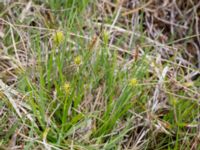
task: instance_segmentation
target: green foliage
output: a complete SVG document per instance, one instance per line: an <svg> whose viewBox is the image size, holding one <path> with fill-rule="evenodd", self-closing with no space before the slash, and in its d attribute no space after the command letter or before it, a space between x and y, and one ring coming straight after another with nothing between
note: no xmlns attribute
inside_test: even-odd
<svg viewBox="0 0 200 150"><path fill-rule="evenodd" d="M78 10L80 12L85 9L88 4L90 0L58 0L60 1L56 0L47 0L47 4L50 5L51 9L54 10L69 9Z"/></svg>
<svg viewBox="0 0 200 150"><path fill-rule="evenodd" d="M63 149L103 149L107 150L118 149L125 149L126 145L128 147L140 149L181 149L183 144L188 146L196 137L198 127L192 127L198 125L199 106L198 101L191 97L188 92L198 95L192 87L198 88L200 84L200 79L198 79L192 84L186 84L187 87L174 88L170 77L171 69L160 84L160 78L164 67L174 68L170 61L176 60L176 56L172 57L168 62L163 63L164 60L151 60L147 56L152 55L152 59L156 56L150 52L155 45L146 46L146 35L143 23L145 17L143 13L139 16L140 20L136 28L143 34L139 37L135 36L126 32L122 29L125 33L116 38L107 29L102 23L102 27L97 27L86 29L84 27L87 23L83 15L86 9L93 1L87 0L46 0L45 2L41 1L33 1L37 4L44 3L47 8L47 14L52 15L52 22L45 18L41 13L37 13L42 19L37 22L45 27L28 26L25 31L28 36L28 48L31 52L26 55L34 59L26 69L17 74L17 82L12 86L25 97L20 99L23 104L22 107L27 113L23 118L17 118L16 122L8 127L4 124L10 123L7 116L12 116L15 112L5 96L0 100L0 108L7 107L11 112L6 111L0 118L0 140L0 146L8 144L20 125L24 130L24 149L32 149L39 145ZM12 45L15 41L17 47L19 43L24 43L20 40L21 36L13 26L9 25L5 26L6 35L3 40L4 45L8 50L6 56L16 55ZM176 78L177 82L184 83L184 78L185 68L180 68ZM111 17L105 17L105 22L112 24L117 14L117 8ZM110 42L111 38L117 46L113 46ZM10 35L11 31L13 32L14 42ZM125 41L130 42L128 47ZM17 10L16 15L20 16ZM118 45L123 46L119 49ZM28 22L31 22L29 17ZM173 37L169 40L174 40Z"/></svg>

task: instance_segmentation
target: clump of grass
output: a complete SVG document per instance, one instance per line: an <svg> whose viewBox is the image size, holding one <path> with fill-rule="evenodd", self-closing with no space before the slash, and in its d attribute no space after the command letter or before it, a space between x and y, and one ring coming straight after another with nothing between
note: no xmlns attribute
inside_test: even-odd
<svg viewBox="0 0 200 150"><path fill-rule="evenodd" d="M45 2L35 1L25 4L20 1L9 6L3 4L3 10L0 14L0 30L3 34L3 39L0 43L1 54L0 59L0 84L0 148L10 147L8 148L41 149L186 149L199 149L199 92L199 70L183 55L188 55L188 52L178 51L179 46L175 44L178 31L167 41L159 38L167 35L165 30L161 33L160 27L149 21L148 11L159 4L151 1L144 5L144 1L138 2L136 14L132 13L130 2L126 1L120 3L108 1L100 1L94 2L86 0L79 2L78 0L60 1L49 0ZM174 26L179 26L180 21L171 20L170 31L175 30ZM101 11L102 21L98 18ZM180 4L174 2L178 7L173 8L179 8ZM38 3L45 3L42 7ZM167 3L168 8L173 6ZM18 20L16 15L23 19ZM191 8L188 1L188 8ZM159 20L165 23L163 19ZM16 70L24 70L20 72Z"/></svg>

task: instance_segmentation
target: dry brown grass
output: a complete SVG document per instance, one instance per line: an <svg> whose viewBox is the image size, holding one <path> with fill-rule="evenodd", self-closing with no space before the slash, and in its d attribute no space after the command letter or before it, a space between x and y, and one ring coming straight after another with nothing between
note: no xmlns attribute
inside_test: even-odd
<svg viewBox="0 0 200 150"><path fill-rule="evenodd" d="M200 0L142 0L98 0L89 5L85 11L84 15L79 14L79 17L85 20L81 24L75 23L76 31L72 30L68 33L70 38L66 39L67 46L64 48L69 50L72 54L76 54L79 46L94 52L91 62L95 62L98 49L102 49L104 42L105 34L108 34L108 42L106 46L109 50L109 56L116 52L117 56L117 65L122 73L125 70L132 73L132 64L145 60L149 67L146 71L149 74L139 84L143 89L134 95L131 100L135 104L133 108L128 110L127 116L121 118L116 121L116 125L112 132L108 134L101 134L104 138L98 141L97 138L90 138L91 133L99 127L98 123L103 122L102 117L108 105L105 97L102 93L107 90L105 80L101 79L95 88L84 85L85 91L83 95L83 100L77 109L71 110L91 118L86 120L81 127L72 133L64 144L72 146L74 141L78 143L75 147L79 149L78 144L92 145L96 148L104 148L106 144L106 140L123 133L126 128L123 138L116 144L122 149L164 149L168 148L181 149L187 148L193 150L198 149L200 144L199 118L200 82ZM60 16L68 9L64 8L57 10L52 10L48 5L41 2L20 0L14 1L10 0L0 4L0 99L2 99L0 106L0 150L2 145L21 149L28 143L25 141L35 141L34 145L39 149L61 149L64 147L51 144L44 135L46 131L42 131L42 137L35 130L31 138L29 135L31 131L30 122L34 122L34 126L39 128L39 124L33 113L31 106L27 103L30 92L20 91L18 85L23 74L28 72L29 81L38 88L40 87L39 74L40 68L38 67L37 50L33 48L31 43L34 43L39 32L42 52L42 63L46 62L49 55L53 53L50 49L54 49L51 35L58 29L65 31ZM47 92L52 101L49 105L45 115L49 116L49 124L56 120L51 119L56 111L63 103L58 104L53 112L50 107L53 102L60 102L56 96L55 86L51 90ZM63 69L64 75L73 74L76 69L72 64ZM120 97L122 85L115 86L116 93L113 99ZM56 79L59 73L55 71L55 75L51 79L52 83ZM101 76L102 71L97 75ZM73 114L69 110L68 114ZM26 121L20 118L26 118ZM147 98L143 101L143 97ZM85 73L86 78L88 74ZM8 137L5 135L9 133Z"/></svg>

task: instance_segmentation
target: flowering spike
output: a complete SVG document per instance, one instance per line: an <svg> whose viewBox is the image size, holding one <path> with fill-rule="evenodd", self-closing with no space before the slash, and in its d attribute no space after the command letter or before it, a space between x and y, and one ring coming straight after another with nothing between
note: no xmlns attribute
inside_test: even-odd
<svg viewBox="0 0 200 150"><path fill-rule="evenodd" d="M62 43L64 40L64 36L63 32L59 31L57 31L53 36L53 40L54 42L57 46L61 44L62 44Z"/></svg>
<svg viewBox="0 0 200 150"><path fill-rule="evenodd" d="M69 94L71 89L70 83L65 83L63 87L66 94Z"/></svg>
<svg viewBox="0 0 200 150"><path fill-rule="evenodd" d="M82 59L81 56L77 56L76 58L75 56L74 62L76 65L80 65L82 63Z"/></svg>
<svg viewBox="0 0 200 150"><path fill-rule="evenodd" d="M133 87L137 85L138 83L137 79L136 78L132 78L129 82L130 86Z"/></svg>

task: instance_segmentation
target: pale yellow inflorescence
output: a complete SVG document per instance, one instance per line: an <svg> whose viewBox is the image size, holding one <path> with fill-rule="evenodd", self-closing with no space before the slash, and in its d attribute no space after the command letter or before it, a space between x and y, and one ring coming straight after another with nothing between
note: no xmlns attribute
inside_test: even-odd
<svg viewBox="0 0 200 150"><path fill-rule="evenodd" d="M58 46L62 44L64 40L65 37L64 36L63 32L59 31L58 31L54 33L53 38L54 43Z"/></svg>
<svg viewBox="0 0 200 150"><path fill-rule="evenodd" d="M132 87L136 86L138 84L138 80L135 78L133 78L129 81L129 85Z"/></svg>
<svg viewBox="0 0 200 150"><path fill-rule="evenodd" d="M64 90L66 94L69 94L71 90L71 88L70 83L65 83L63 87Z"/></svg>
<svg viewBox="0 0 200 150"><path fill-rule="evenodd" d="M76 65L80 65L82 63L82 59L81 56L78 56L74 58L74 62Z"/></svg>

